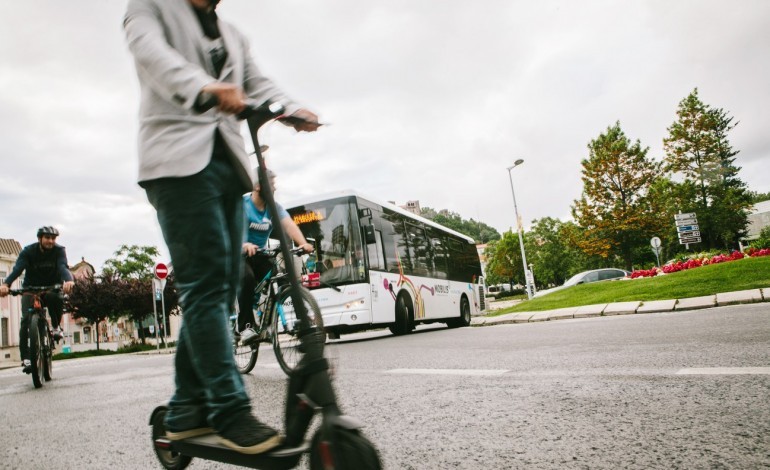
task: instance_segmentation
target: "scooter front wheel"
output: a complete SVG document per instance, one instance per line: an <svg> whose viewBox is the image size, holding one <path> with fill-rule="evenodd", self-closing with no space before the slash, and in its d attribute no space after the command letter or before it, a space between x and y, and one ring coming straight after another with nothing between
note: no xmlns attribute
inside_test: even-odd
<svg viewBox="0 0 770 470"><path fill-rule="evenodd" d="M173 450L170 442L165 439L166 433L164 422L166 412L166 408L159 408L154 413L152 417L152 436L153 448L158 459L164 468L170 470L183 470L190 464L192 457L187 456Z"/></svg>

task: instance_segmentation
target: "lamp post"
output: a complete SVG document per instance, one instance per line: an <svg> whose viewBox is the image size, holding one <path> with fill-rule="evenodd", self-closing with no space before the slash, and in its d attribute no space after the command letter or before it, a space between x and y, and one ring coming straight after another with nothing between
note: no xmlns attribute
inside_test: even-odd
<svg viewBox="0 0 770 470"><path fill-rule="evenodd" d="M523 240L523 229L518 212L515 195L512 179L511 170L525 161L522 158L515 161L513 165L507 168L508 171L512 194L516 219L518 236L522 258L525 279L526 291L528 299L531 299L533 294L530 280L531 276L529 274Z"/></svg>

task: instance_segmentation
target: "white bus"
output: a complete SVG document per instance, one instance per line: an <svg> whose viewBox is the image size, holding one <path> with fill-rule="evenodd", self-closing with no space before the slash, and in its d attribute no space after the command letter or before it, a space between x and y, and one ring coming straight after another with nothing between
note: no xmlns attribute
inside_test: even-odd
<svg viewBox="0 0 770 470"><path fill-rule="evenodd" d="M471 315L479 311L479 285L481 274L480 260L473 239L389 203L382 202L349 190L291 202L285 207L307 238L314 239L316 244L315 263L309 262L309 271L320 273L320 285L312 290L322 312L324 324L331 338L337 338L341 334L387 326L395 335L409 334L416 324L442 322L453 328L470 325Z"/></svg>

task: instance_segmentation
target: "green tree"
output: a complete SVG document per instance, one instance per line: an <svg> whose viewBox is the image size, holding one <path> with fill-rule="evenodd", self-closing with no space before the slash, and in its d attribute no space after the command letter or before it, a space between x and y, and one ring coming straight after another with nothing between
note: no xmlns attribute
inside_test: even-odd
<svg viewBox="0 0 770 470"><path fill-rule="evenodd" d="M69 309L72 313L74 318L82 318L92 325L97 333L97 350L100 350L100 336L99 325L108 318L119 314L121 310L121 304L120 299L125 288L125 282L116 276L108 274L103 274L97 277L93 276L76 279L74 288L68 299Z"/></svg>
<svg viewBox="0 0 770 470"><path fill-rule="evenodd" d="M750 242L750 246L756 248L760 249L765 248L770 248L770 225L762 229L759 234L758 238Z"/></svg>
<svg viewBox="0 0 770 470"><path fill-rule="evenodd" d="M768 200L770 200L770 192L762 193L750 191L752 203L757 204L755 203L762 202Z"/></svg>
<svg viewBox="0 0 770 470"><path fill-rule="evenodd" d="M584 230L584 238L577 240L580 248L589 256L598 255L606 260L618 256L628 270L632 269L634 250L643 244L661 227L661 221L656 209L656 203L650 196L650 188L660 175L660 165L647 157L648 148L642 148L639 140L632 144L621 129L620 122L616 123L588 145L589 158L582 161L584 190L581 197L572 208L573 217Z"/></svg>
<svg viewBox="0 0 770 470"><path fill-rule="evenodd" d="M708 106L700 101L697 88L680 102L677 111L677 119L668 129L668 135L664 140L666 170L680 176L694 185L697 191L691 205L697 216L705 249L734 247L745 234L748 223L748 209L751 204L751 195L744 182L737 177L739 169L735 164L735 157L739 151L733 150L727 135L736 125L725 110Z"/></svg>
<svg viewBox="0 0 770 470"><path fill-rule="evenodd" d="M573 222L564 223L554 218L546 217L534 221L530 231L525 237L527 258L532 267L536 283L540 287L560 285L572 275L585 269L586 258L580 250L571 242L572 236L567 232L572 229Z"/></svg>
<svg viewBox="0 0 770 470"><path fill-rule="evenodd" d="M509 283L512 288L515 283L524 285L525 281L518 235L510 231L504 232L500 240L493 241L488 244L485 253L487 260L486 273L487 271L487 283L491 285L502 283Z"/></svg>
<svg viewBox="0 0 770 470"><path fill-rule="evenodd" d="M159 255L158 249L154 246L122 245L114 254L113 258L108 259L105 263L102 269L103 273L110 275L116 275L123 279L152 279L153 275L153 269L156 264L155 260Z"/></svg>
<svg viewBox="0 0 770 470"><path fill-rule="evenodd" d="M457 213L449 211L445 209L437 211L429 207L421 208L421 216L426 218L446 227L473 238L477 243L482 244L502 238L497 230L490 226L482 222L473 219L465 220Z"/></svg>
<svg viewBox="0 0 770 470"><path fill-rule="evenodd" d="M118 277L123 281L121 293L117 294L115 300L119 307L111 311L110 318L116 320L121 317L126 317L131 321L140 326L139 333L141 341L145 342L144 330L141 326L146 319L152 316L153 311L154 293L153 284L155 260L159 255L158 249L154 246L122 245L114 254L113 258L108 259L104 264L103 271L105 275ZM163 293L164 297L166 319L169 315L180 313L173 275L168 277ZM158 324L162 323L160 303L156 307L158 314Z"/></svg>

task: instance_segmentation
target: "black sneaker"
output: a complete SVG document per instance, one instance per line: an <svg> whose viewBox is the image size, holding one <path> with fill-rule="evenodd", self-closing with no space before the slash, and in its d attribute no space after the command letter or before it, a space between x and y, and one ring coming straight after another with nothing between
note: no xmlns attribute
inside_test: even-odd
<svg viewBox="0 0 770 470"><path fill-rule="evenodd" d="M215 431L211 428L206 426L197 427L185 430L176 431L166 430L166 437L171 441L176 441L209 434L213 434Z"/></svg>
<svg viewBox="0 0 770 470"><path fill-rule="evenodd" d="M31 372L31 361L27 359L26 359L22 361L22 371L27 374L30 374Z"/></svg>
<svg viewBox="0 0 770 470"><path fill-rule="evenodd" d="M252 414L247 412L238 416L228 427L217 433L222 444L240 453L247 454L259 454L270 450L280 445L283 439L276 430L260 422Z"/></svg>

